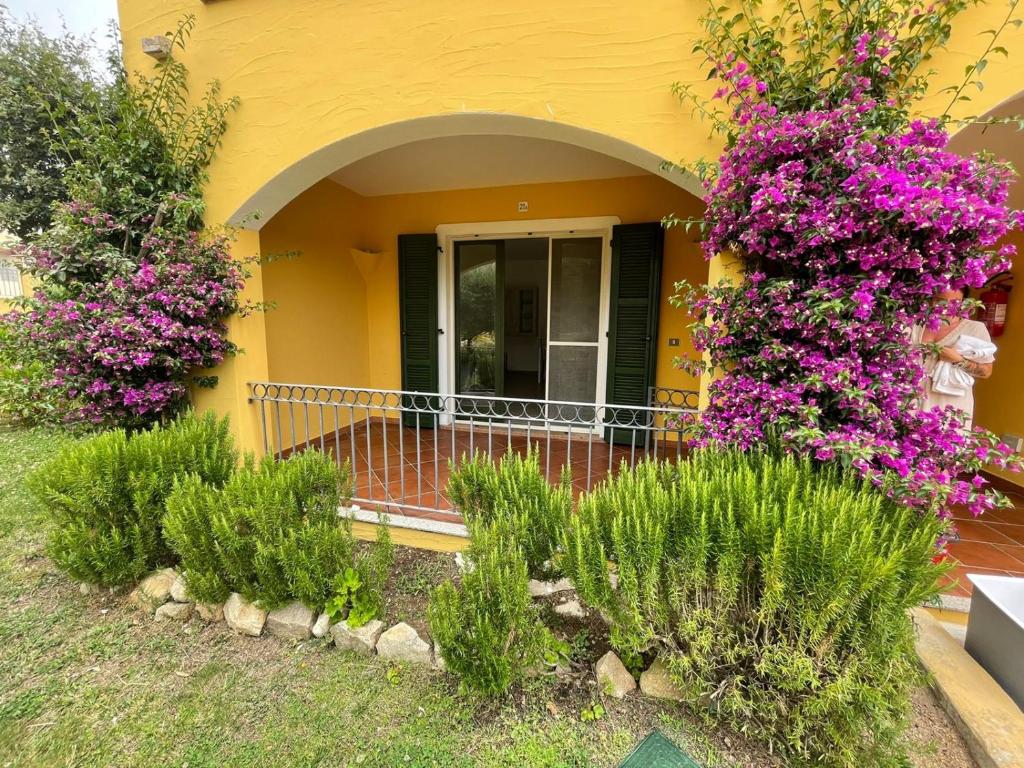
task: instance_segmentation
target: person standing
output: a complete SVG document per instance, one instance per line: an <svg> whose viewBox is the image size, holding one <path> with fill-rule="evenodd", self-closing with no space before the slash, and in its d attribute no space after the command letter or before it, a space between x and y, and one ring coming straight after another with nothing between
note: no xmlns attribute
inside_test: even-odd
<svg viewBox="0 0 1024 768"><path fill-rule="evenodd" d="M965 426L970 427L973 421L974 403L973 387L975 380L989 378L992 373L996 349L984 324L975 320L959 317L946 319L936 330L915 326L912 333L912 342L921 345L939 345L937 354L928 348L924 350L924 376L921 410L953 406L965 414ZM933 301L936 306L943 303L958 304L968 297L967 290L951 289L937 294Z"/></svg>

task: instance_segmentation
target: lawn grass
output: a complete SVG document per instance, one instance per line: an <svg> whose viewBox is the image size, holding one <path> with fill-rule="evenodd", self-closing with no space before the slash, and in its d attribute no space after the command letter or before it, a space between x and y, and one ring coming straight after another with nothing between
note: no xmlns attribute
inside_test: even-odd
<svg viewBox="0 0 1024 768"><path fill-rule="evenodd" d="M362 766L563 768L616 765L651 727L658 726L706 765L728 765L675 710L634 698L629 703L605 702L607 713L597 722L581 722L580 709L599 694L593 689L560 699L552 683L537 682L529 691L500 702L482 702L459 694L451 679L336 651L321 640L290 644L267 638L257 640L236 636L223 625L157 625L113 594L86 596L45 557L46 518L24 488L24 475L71 438L55 432L0 430L0 766ZM410 592L428 590L429 571L408 575Z"/></svg>

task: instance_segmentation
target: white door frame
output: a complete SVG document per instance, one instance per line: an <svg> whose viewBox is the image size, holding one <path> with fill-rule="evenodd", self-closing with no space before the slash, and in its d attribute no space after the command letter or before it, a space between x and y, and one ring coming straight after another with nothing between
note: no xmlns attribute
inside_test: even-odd
<svg viewBox="0 0 1024 768"><path fill-rule="evenodd" d="M570 237L601 237L603 241L598 347L598 361L596 403L602 406L606 394L608 329L610 294L612 227L621 223L620 218L615 216L567 218L460 223L439 225L436 229L439 248L438 259L438 316L441 338L438 357L439 393L451 395L455 393L455 305L454 244L459 241L502 239ZM441 417L442 424L450 424L451 418ZM548 267L550 272L550 241ZM550 274L548 292L550 296Z"/></svg>

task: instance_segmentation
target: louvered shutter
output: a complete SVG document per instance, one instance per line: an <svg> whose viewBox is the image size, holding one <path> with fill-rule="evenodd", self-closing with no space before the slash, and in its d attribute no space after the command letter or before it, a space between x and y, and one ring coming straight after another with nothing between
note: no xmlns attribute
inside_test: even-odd
<svg viewBox="0 0 1024 768"><path fill-rule="evenodd" d="M663 243L663 229L660 223L617 225L613 229L611 286L606 401L611 405L648 405L648 390L654 384ZM642 444L646 436L646 430L614 426L606 431L606 438L612 442ZM613 425L641 425L647 422L645 414L634 410L610 408L607 422Z"/></svg>
<svg viewBox="0 0 1024 768"><path fill-rule="evenodd" d="M437 293L438 275L437 270L438 258L436 234L398 235L402 390L415 392L436 393L438 389L438 297ZM434 399L406 397L402 405L421 411L427 406L435 407ZM419 416L420 427L432 427L435 423L435 417L428 412ZM416 426L416 413L403 413L403 422L408 426Z"/></svg>

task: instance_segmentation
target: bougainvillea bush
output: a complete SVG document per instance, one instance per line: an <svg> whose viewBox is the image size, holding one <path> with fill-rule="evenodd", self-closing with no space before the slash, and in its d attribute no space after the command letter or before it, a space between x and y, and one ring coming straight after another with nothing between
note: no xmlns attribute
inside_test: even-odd
<svg viewBox="0 0 1024 768"><path fill-rule="evenodd" d="M923 374L921 349L910 343L911 327L970 312L971 306L932 305L932 296L948 287L977 287L1008 266L1015 249L998 243L1020 220L1006 205L1011 169L986 157L964 157L946 151L946 119L913 116L914 99L923 89L918 68L927 60L923 50L941 47L948 35L948 22L964 4L953 3L926 10L896 2L867 5L819 3L813 21L824 28L820 38L805 27L807 10L787 5L787 13L759 27L755 4L743 3L740 16L704 18L709 35L701 46L722 86L716 95L726 108L708 112L730 139L716 169L705 166L705 255L731 252L743 263L742 281L701 290L683 284L678 299L699 317L692 329L695 345L718 374L699 425L699 441L750 447L778 437L792 450L852 466L892 496L945 515L950 504L965 504L976 514L1003 501L976 472L985 464L1015 465L1008 448L985 430L968 428L960 411L918 411ZM779 57L787 55L824 61L821 51L831 52L835 66L779 70ZM804 35L796 53L781 43L783 27ZM969 68L968 79L985 67Z"/></svg>
<svg viewBox="0 0 1024 768"><path fill-rule="evenodd" d="M32 308L17 318L27 338L52 367L52 383L79 404L75 415L94 423L114 422L124 424L154 421L159 415L180 410L188 401L187 377L194 368L215 366L234 348L226 338L225 318L238 309L238 295L243 279L238 263L231 261L225 236L201 237L197 232L177 233L157 229L145 237L141 257L105 271L103 281L83 281L68 291L38 294ZM102 239L120 228L112 218L71 203L61 212L62 227L81 229L75 248L32 248L36 270L66 269L69 261L102 248ZM90 234L98 240L83 247Z"/></svg>
<svg viewBox="0 0 1024 768"><path fill-rule="evenodd" d="M226 127L226 116L235 102L220 100L216 84L194 103L189 100L187 70L172 56L159 63L154 76L130 76L116 68L111 87L95 91L88 115L71 121L58 105L52 112L59 141L54 152L67 152L71 160L64 177L70 200L56 204L52 225L22 249L19 257L36 279L35 293L21 310L3 316L4 337L21 346L47 371L46 386L64 397L63 416L70 421L138 428L178 412L188 404L189 385L214 383L207 378L193 376L194 370L215 366L236 349L226 338L226 319L245 308L240 302L245 267L230 258L230 233L202 231L204 173ZM174 47L182 48L195 20L188 17L171 37Z"/></svg>

